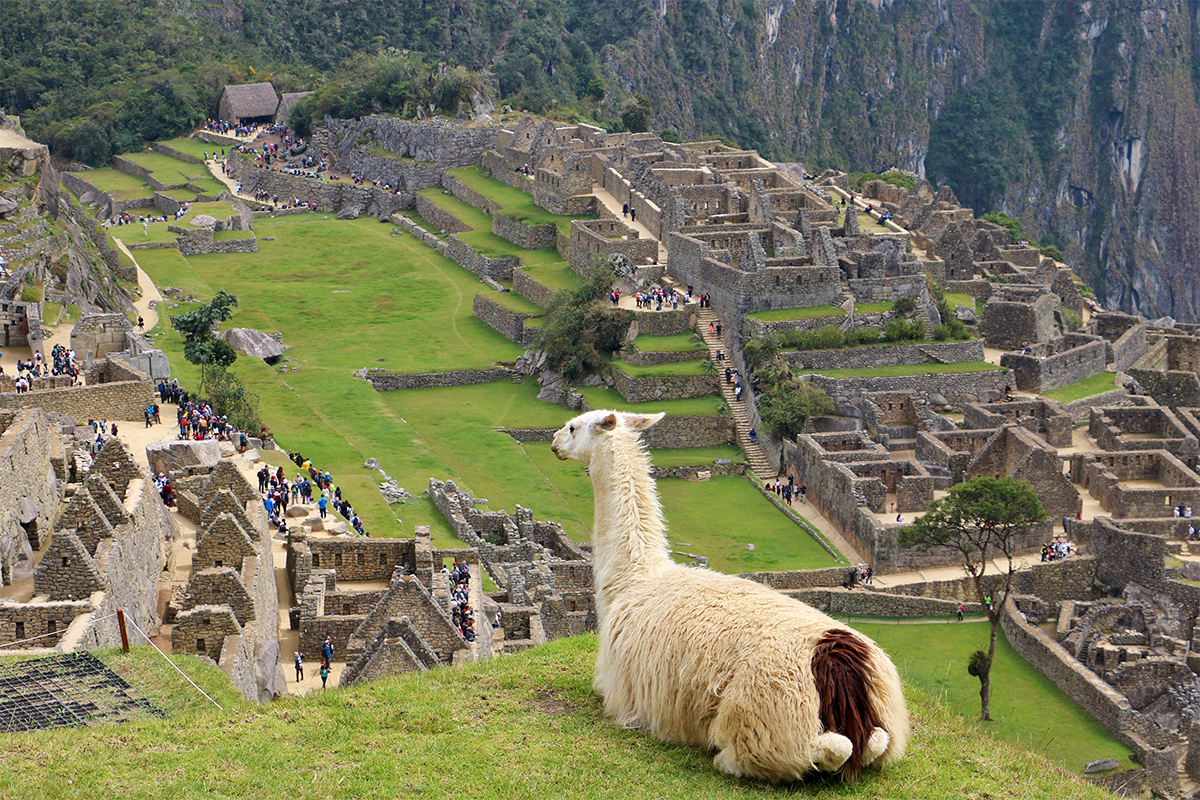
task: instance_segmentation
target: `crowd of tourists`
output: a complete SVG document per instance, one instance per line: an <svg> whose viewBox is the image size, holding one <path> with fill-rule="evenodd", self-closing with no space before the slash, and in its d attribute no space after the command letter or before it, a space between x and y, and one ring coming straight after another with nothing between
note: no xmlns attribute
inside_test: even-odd
<svg viewBox="0 0 1200 800"><path fill-rule="evenodd" d="M796 487L794 477L789 474L787 483L783 483L777 479L774 483L768 482L766 485L767 490L774 493L790 506L794 499L798 499L802 503L807 503L806 490L805 486Z"/></svg>
<svg viewBox="0 0 1200 800"><path fill-rule="evenodd" d="M243 136L253 134L259 131L260 127L259 123L243 124L234 124L222 119L207 119L204 125L204 130L214 133L225 135L229 135L232 130L234 136Z"/></svg>
<svg viewBox="0 0 1200 800"><path fill-rule="evenodd" d="M442 568L444 573L448 573L452 585L450 606L451 610L452 622L467 642L475 642L476 636L474 625L474 612L469 603L470 566L464 561L460 562L456 559L453 569Z"/></svg>
<svg viewBox="0 0 1200 800"><path fill-rule="evenodd" d="M1074 544L1062 536L1058 536L1051 542L1043 544L1041 551L1041 561L1045 562L1059 560L1068 557L1074 548Z"/></svg>

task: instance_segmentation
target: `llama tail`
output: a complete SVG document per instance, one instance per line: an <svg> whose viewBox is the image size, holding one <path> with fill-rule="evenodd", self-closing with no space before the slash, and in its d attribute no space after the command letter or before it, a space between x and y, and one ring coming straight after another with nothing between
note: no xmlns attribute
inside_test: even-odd
<svg viewBox="0 0 1200 800"><path fill-rule="evenodd" d="M876 724L875 716L869 698L871 651L865 643L848 630L832 629L826 633L813 649L812 668L816 688L820 699L820 719L826 731L837 733L848 738L853 746L853 752L843 767L843 778L848 781L856 780L863 767L863 757Z"/></svg>

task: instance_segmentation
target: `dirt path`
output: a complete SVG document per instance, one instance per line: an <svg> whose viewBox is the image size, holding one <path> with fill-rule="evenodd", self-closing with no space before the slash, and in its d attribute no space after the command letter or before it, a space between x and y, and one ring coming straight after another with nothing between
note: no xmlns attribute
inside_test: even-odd
<svg viewBox="0 0 1200 800"><path fill-rule="evenodd" d="M627 226L638 231L641 237L656 241L658 248L658 254L659 262L665 264L667 260L667 250L663 243L656 238L650 230L641 222L633 220L628 217L622 217L622 204L617 201L614 196L598 184L593 184L593 193L603 205Z"/></svg>

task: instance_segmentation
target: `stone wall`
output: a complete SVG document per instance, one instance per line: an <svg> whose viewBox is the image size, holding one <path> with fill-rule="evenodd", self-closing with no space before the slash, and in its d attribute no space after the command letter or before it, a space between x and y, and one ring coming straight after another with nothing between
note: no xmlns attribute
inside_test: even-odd
<svg viewBox="0 0 1200 800"><path fill-rule="evenodd" d="M424 219L446 233L459 233L472 230L469 226L459 220L451 214L424 196L417 194L415 201L415 207L418 214Z"/></svg>
<svg viewBox="0 0 1200 800"><path fill-rule="evenodd" d="M1027 345L1048 341L1055 331L1054 314L1058 304L1057 296L1044 293L1035 299L996 294L989 299L984 307L980 324L980 331L990 346L1005 350L1019 350Z"/></svg>
<svg viewBox="0 0 1200 800"><path fill-rule="evenodd" d="M1145 324L1138 324L1128 329L1111 344L1112 352L1112 364L1114 371L1121 372L1126 371L1145 355L1148 349L1148 344Z"/></svg>
<svg viewBox="0 0 1200 800"><path fill-rule="evenodd" d="M894 365L911 365L929 363L954 363L984 360L984 348L981 339L965 342L902 344L829 350L783 351L778 356L789 368L797 370L820 369L855 368Z"/></svg>
<svg viewBox="0 0 1200 800"><path fill-rule="evenodd" d="M426 388L438 386L459 386L491 382L509 377L517 373L504 367L488 370L468 370L440 373L394 374L380 373L370 373L364 376L376 391L385 391Z"/></svg>
<svg viewBox="0 0 1200 800"><path fill-rule="evenodd" d="M636 342L631 342L621 350L620 356L623 361L638 366L655 366L694 360L707 355L707 351L701 350L657 351L653 350L643 351L638 348Z"/></svg>
<svg viewBox="0 0 1200 800"><path fill-rule="evenodd" d="M243 193L252 194L260 190L290 204L294 199L315 204L318 211L327 213L349 208L358 208L360 214L383 218L397 211L414 208L414 195L396 192L369 185L355 185L351 183L320 180L292 174L256 164L251 158L237 152L231 152L226 162L228 175L242 182Z"/></svg>
<svg viewBox="0 0 1200 800"><path fill-rule="evenodd" d="M512 275L512 288L515 293L535 304L544 308L548 307L554 291L544 286L517 268Z"/></svg>
<svg viewBox="0 0 1200 800"><path fill-rule="evenodd" d="M847 399L863 393L878 392L909 392L927 396L937 394L945 397L950 405L960 410L963 405L991 397L1003 396L1003 388L1009 379L1008 371L987 371L976 373L941 374L905 376L853 378L829 378L818 374L803 376L803 380L826 392L836 399Z"/></svg>
<svg viewBox="0 0 1200 800"><path fill-rule="evenodd" d="M188 231L177 237L175 243L181 254L186 256L206 254L258 252L257 238L252 235L248 238L215 240L214 230L205 228Z"/></svg>
<svg viewBox="0 0 1200 800"><path fill-rule="evenodd" d="M717 377L712 375L691 375L648 377L632 377L615 367L610 372L613 382L613 387L629 402L640 402L695 398L713 394L718 390Z"/></svg>
<svg viewBox="0 0 1200 800"><path fill-rule="evenodd" d="M13 410L25 408L39 408L45 411L61 413L83 422L89 417L104 418L112 420L142 421L144 410L154 402L154 389L152 381L147 380L82 386L65 389L34 391L18 394L0 394L0 410Z"/></svg>
<svg viewBox="0 0 1200 800"><path fill-rule="evenodd" d="M337 153L339 168L367 143L396 154L397 158L410 158L420 162L430 162L442 168L467 166L478 163L484 152L494 147L501 128L497 126L467 127L450 122L436 121L414 122L388 117L371 115L349 120L326 118L324 124L329 132L329 143Z"/></svg>
<svg viewBox="0 0 1200 800"><path fill-rule="evenodd" d="M589 221L572 220L568 249L568 262L574 272L584 275L593 257L599 255L607 257L616 254L624 255L632 264L644 264L657 261L658 243L651 239L641 239L638 232L628 227L621 221L604 219Z"/></svg>
<svg viewBox="0 0 1200 800"><path fill-rule="evenodd" d="M520 247L527 249L538 249L555 245L558 233L557 225L553 223L530 225L509 217L497 212L492 214L492 233Z"/></svg>
<svg viewBox="0 0 1200 800"><path fill-rule="evenodd" d="M332 569L339 581L390 581L397 566L412 563L413 540L309 539L306 544L311 554L313 569Z"/></svg>
<svg viewBox="0 0 1200 800"><path fill-rule="evenodd" d="M1016 386L1020 391L1040 393L1076 383L1104 371L1108 362L1107 343L1102 340L1095 340L1048 355L1039 352L1044 346L1024 355L1019 352L1005 353L1001 358L1001 365L1012 370Z"/></svg>
<svg viewBox="0 0 1200 800"><path fill-rule="evenodd" d="M56 648L75 619L94 611L90 601L25 603L0 601L0 645L5 645L5 652L45 648ZM32 637L33 641L21 642Z"/></svg>
<svg viewBox="0 0 1200 800"><path fill-rule="evenodd" d="M475 295L473 302L473 315L485 323L506 338L519 344L524 344L526 339L525 320L538 315L513 311L483 295ZM520 275L519 271L514 272L514 276Z"/></svg>
<svg viewBox="0 0 1200 800"><path fill-rule="evenodd" d="M794 331L809 331L828 326L840 326L844 322L845 316L838 316L768 322L763 322L748 316L744 317L742 323L742 333L745 338ZM854 329L875 328L882 332L895 315L890 311L885 312L864 314L855 313L852 325Z"/></svg>
<svg viewBox="0 0 1200 800"><path fill-rule="evenodd" d="M482 278L496 281L511 280L513 272L522 265L520 259L515 257L494 258L481 255L452 233L447 240L444 254L466 269Z"/></svg>
<svg viewBox="0 0 1200 800"><path fill-rule="evenodd" d="M11 584L14 579L23 579L32 576L34 562L33 550L40 548L49 536L62 492L51 465L56 457L61 464L64 454L56 431L44 414L36 410L24 410L15 412L0 412L0 536L0 586Z"/></svg>
<svg viewBox="0 0 1200 800"><path fill-rule="evenodd" d="M695 329L698 310L697 304L692 304L676 310L652 311L635 311L629 334L632 337L643 335L651 336L672 335Z"/></svg>

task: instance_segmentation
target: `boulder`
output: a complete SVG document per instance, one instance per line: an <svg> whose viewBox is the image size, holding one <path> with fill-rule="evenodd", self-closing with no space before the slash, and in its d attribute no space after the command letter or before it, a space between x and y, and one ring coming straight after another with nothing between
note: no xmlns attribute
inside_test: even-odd
<svg viewBox="0 0 1200 800"><path fill-rule="evenodd" d="M979 319L974 310L962 305L956 305L955 310L955 317L966 324L974 325L979 323Z"/></svg>
<svg viewBox="0 0 1200 800"><path fill-rule="evenodd" d="M337 521L335 522L327 522L325 526L325 530L332 535L347 534L349 529L348 524L344 521Z"/></svg>
<svg viewBox="0 0 1200 800"><path fill-rule="evenodd" d="M146 457L151 470L154 474L167 473L190 466L215 465L221 458L220 444L214 440L202 441L176 441L154 442L146 445Z"/></svg>
<svg viewBox="0 0 1200 800"><path fill-rule="evenodd" d="M300 518L307 517L311 510L305 505L301 504L294 504L287 507L286 516L290 518Z"/></svg>
<svg viewBox="0 0 1200 800"><path fill-rule="evenodd" d="M355 205L347 206L337 213L336 218L339 220L351 220L356 219L361 215L362 211L361 206Z"/></svg>
<svg viewBox="0 0 1200 800"><path fill-rule="evenodd" d="M1108 758L1097 761L1089 762L1082 771L1086 774L1090 774L1108 771L1119 768L1120 764L1116 758Z"/></svg>
<svg viewBox="0 0 1200 800"><path fill-rule="evenodd" d="M374 457L366 459L364 466L369 469L377 470L381 471L381 467L380 462Z"/></svg>
<svg viewBox="0 0 1200 800"><path fill-rule="evenodd" d="M302 524L308 527L312 531L317 531L324 530L324 520L318 515L314 515L306 518Z"/></svg>
<svg viewBox="0 0 1200 800"><path fill-rule="evenodd" d="M233 348L253 357L261 358L271 364L283 355L284 348L282 344L267 334L253 329L243 328L235 328L224 332L223 337Z"/></svg>
<svg viewBox="0 0 1200 800"><path fill-rule="evenodd" d="M219 444L222 457L231 457L237 455L237 449L233 443L229 441L221 441Z"/></svg>

